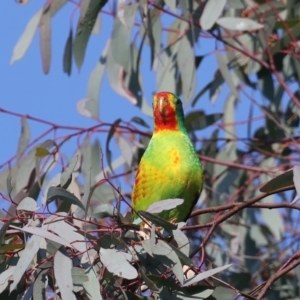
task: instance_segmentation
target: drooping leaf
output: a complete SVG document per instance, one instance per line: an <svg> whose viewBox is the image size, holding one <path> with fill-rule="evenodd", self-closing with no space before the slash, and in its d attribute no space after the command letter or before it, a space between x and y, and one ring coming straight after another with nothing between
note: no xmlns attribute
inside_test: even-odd
<svg viewBox="0 0 300 300"><path fill-rule="evenodd" d="M182 265L189 266L189 267L193 266L193 262L192 261L188 256L189 255L184 254L182 251L171 244L169 244L169 245L175 253L179 259L181 261Z"/></svg>
<svg viewBox="0 0 300 300"><path fill-rule="evenodd" d="M178 249L187 256L189 256L190 252L190 245L189 241L187 237L181 230L177 229L172 231L172 234L178 246Z"/></svg>
<svg viewBox="0 0 300 300"><path fill-rule="evenodd" d="M133 157L134 157L135 149L134 145L132 146L122 135L118 135L117 138L117 143L120 149L126 163L129 168L132 167Z"/></svg>
<svg viewBox="0 0 300 300"><path fill-rule="evenodd" d="M23 199L19 204L16 209L19 210L32 211L36 211L38 209L37 206L36 200L34 200L34 199L30 197L27 197Z"/></svg>
<svg viewBox="0 0 300 300"><path fill-rule="evenodd" d="M36 149L35 156L41 158L49 155L50 153L46 148L40 147L36 147Z"/></svg>
<svg viewBox="0 0 300 300"><path fill-rule="evenodd" d="M248 18L230 17L222 17L217 20L216 23L222 27L229 30L240 31L250 31L262 29L264 25L254 21L254 20Z"/></svg>
<svg viewBox="0 0 300 300"><path fill-rule="evenodd" d="M123 120L119 118L114 122L110 128L110 129L107 136L106 143L105 151L108 164L109 167L112 172L113 170L111 160L112 153L109 147L110 140L111 140L115 132L115 130L117 126Z"/></svg>
<svg viewBox="0 0 300 300"><path fill-rule="evenodd" d="M10 287L10 292L16 288L16 287L23 275L26 270L39 249L40 247L40 243L42 239L40 236L34 235L29 239L27 243L25 248L22 253L14 270L13 277L12 276L13 282Z"/></svg>
<svg viewBox="0 0 300 300"><path fill-rule="evenodd" d="M71 75L72 65L72 60L73 50L72 46L73 42L73 33L72 28L70 28L69 35L66 41L63 57L63 72L67 74L69 76Z"/></svg>
<svg viewBox="0 0 300 300"><path fill-rule="evenodd" d="M30 133L30 128L26 117L23 117L21 120L21 134L18 142L17 157L17 162L19 163L22 156L26 150L27 149L31 134Z"/></svg>
<svg viewBox="0 0 300 300"><path fill-rule="evenodd" d="M237 295L235 291L232 289L220 286L217 286L214 291L212 295L213 299L231 300L232 300L236 299Z"/></svg>
<svg viewBox="0 0 300 300"><path fill-rule="evenodd" d="M67 213L60 213L61 217L60 217L53 215L47 218L46 222L45 220L46 225L44 225L44 227L51 231L55 233L61 238L72 245L72 247L78 251L83 253L86 251L85 236L82 236L80 233L76 232L76 228L65 222L64 218L67 216Z"/></svg>
<svg viewBox="0 0 300 300"><path fill-rule="evenodd" d="M90 35L96 21L98 14L102 8L107 2L107 0L95 0L89 2L89 5L83 19L80 19L77 28L73 45L73 49L75 61L78 68L80 69L82 65L84 58L87 45Z"/></svg>
<svg viewBox="0 0 300 300"><path fill-rule="evenodd" d="M47 7L44 11L40 21L40 45L42 61L42 65L44 74L48 74L50 69L51 57L51 16L50 11Z"/></svg>
<svg viewBox="0 0 300 300"><path fill-rule="evenodd" d="M134 23L137 9L138 7L138 3L132 3L126 4L126 1L124 0L120 0L118 3L118 10L117 15L123 25L128 28L131 29Z"/></svg>
<svg viewBox="0 0 300 300"><path fill-rule="evenodd" d="M297 128L299 126L300 116L300 110L292 99L290 99L284 115L285 122L288 126ZM300 94L298 90L297 92L293 94L299 99Z"/></svg>
<svg viewBox="0 0 300 300"><path fill-rule="evenodd" d="M170 267L177 278L182 285L184 278L183 272L183 268L180 260L176 253L172 248L172 247L165 242L159 239L152 249L152 253L155 254L157 259L159 260L168 267Z"/></svg>
<svg viewBox="0 0 300 300"><path fill-rule="evenodd" d="M117 215L117 211L115 207L113 205L109 204L100 204L92 211L92 215L100 219L108 217L114 217Z"/></svg>
<svg viewBox="0 0 300 300"><path fill-rule="evenodd" d="M122 278L131 279L135 279L138 275L138 274L135 268L131 265L123 254L122 252L117 251L114 249L107 249L101 248L99 253L100 257L100 259L103 264L108 270L110 272Z"/></svg>
<svg viewBox="0 0 300 300"><path fill-rule="evenodd" d="M53 263L53 268L56 281L62 297L62 299L65 299L76 300L75 294L73 292L73 282L71 274L72 266L72 261L69 256L68 253L64 247L63 246L58 249L54 256Z"/></svg>
<svg viewBox="0 0 300 300"><path fill-rule="evenodd" d="M65 185L70 178L74 170L78 160L78 155L76 155L70 159L69 163L67 168L62 172L60 180L60 184L61 186L66 188Z"/></svg>
<svg viewBox="0 0 300 300"><path fill-rule="evenodd" d="M103 299L100 292L100 284L98 279L98 275L93 265L92 267L89 262L84 264L85 269L85 273L88 277L88 280L83 283L83 284L85 291L90 298L91 299L97 299L101 300Z"/></svg>
<svg viewBox="0 0 300 300"><path fill-rule="evenodd" d="M149 44L151 53L151 68L153 68L155 60L158 56L161 49L161 45L162 29L161 20L160 16L159 9L154 8L152 9L147 11L147 21L145 25L145 28L148 39Z"/></svg>
<svg viewBox="0 0 300 300"><path fill-rule="evenodd" d="M171 9L171 11L176 13L176 0L166 0L164 1L167 6Z"/></svg>
<svg viewBox="0 0 300 300"><path fill-rule="evenodd" d="M14 272L15 266L10 266L9 268L4 271L0 274L0 293L1 293L8 287L8 283L11 278L12 277Z"/></svg>
<svg viewBox="0 0 300 300"><path fill-rule="evenodd" d="M33 292L35 298L43 300L46 299L46 288L47 276L48 268L46 267L52 267L52 263L46 262L41 267L41 271L38 267L38 275L35 279L33 287Z"/></svg>
<svg viewBox="0 0 300 300"><path fill-rule="evenodd" d="M149 274L149 275L144 272L143 268L139 268L139 272L141 275L147 286L148 287L153 291L159 291L163 288L160 287L160 288L155 284L156 283L151 280L153 279L150 279L150 277L154 276Z"/></svg>
<svg viewBox="0 0 300 300"><path fill-rule="evenodd" d="M9 219L6 223L5 222L2 226L0 230L0 247L3 244L4 238L7 230L14 220L14 218Z"/></svg>
<svg viewBox="0 0 300 300"><path fill-rule="evenodd" d="M126 71L129 64L130 54L130 33L131 33L130 29L122 24L119 18L115 18L112 36L110 47L110 50L112 54L112 57L115 63L122 67L123 67Z"/></svg>
<svg viewBox="0 0 300 300"><path fill-rule="evenodd" d="M131 120L131 122L134 122L144 127L149 128L150 128L150 127L144 120L139 117L133 117Z"/></svg>
<svg viewBox="0 0 300 300"><path fill-rule="evenodd" d="M184 200L182 199L168 199L164 200L158 201L148 206L147 210L146 211L152 214L157 213L159 213L163 211L172 209L182 204Z"/></svg>
<svg viewBox="0 0 300 300"><path fill-rule="evenodd" d="M260 190L260 191L265 193L272 192L276 192L276 190L286 187L286 188L290 188L292 189L294 188L293 175L293 170L289 170L279 175L272 179L261 187Z"/></svg>
<svg viewBox="0 0 300 300"><path fill-rule="evenodd" d="M181 291L183 290L181 286L166 278L159 276L155 275L147 274L148 278L154 283L152 284L158 285L156 286L160 288L163 287L167 287L173 290L174 291Z"/></svg>
<svg viewBox="0 0 300 300"><path fill-rule="evenodd" d="M239 95L234 82L230 73L226 62L224 57L221 55L219 51L216 51L216 56L219 67L219 69L224 79L227 83L232 93L235 97L237 99L239 99Z"/></svg>
<svg viewBox="0 0 300 300"><path fill-rule="evenodd" d="M145 218L156 225L157 226L162 227L168 231L169 230L173 230L177 228L177 225L172 224L157 216L145 211L138 211L138 212L141 216Z"/></svg>
<svg viewBox="0 0 300 300"><path fill-rule="evenodd" d="M210 30L216 21L220 16L227 2L227 0L209 0L205 5L200 20L200 24L203 30Z"/></svg>
<svg viewBox="0 0 300 300"><path fill-rule="evenodd" d="M13 189L12 182L12 178L10 173L9 173L6 179L7 194L8 193L10 195Z"/></svg>
<svg viewBox="0 0 300 300"><path fill-rule="evenodd" d="M206 115L204 111L198 110L200 111L194 111L188 114L185 118L185 124L188 132L194 131L203 129L213 124L219 120L222 119L223 115L224 114L220 113Z"/></svg>
<svg viewBox="0 0 300 300"><path fill-rule="evenodd" d="M105 46L104 48L97 64L91 73L88 82L87 93L86 97L90 100L89 104L85 105L85 107L90 114L94 118L98 118L99 110L99 94L104 74L106 64L107 54L109 47L109 41L108 41Z"/></svg>
<svg viewBox="0 0 300 300"><path fill-rule="evenodd" d="M201 272L203 273L198 274L193 277L186 280L185 281L183 285L183 286L187 286L198 282L205 279L230 267L233 264L229 264L227 265L223 265L225 266L215 268L207 271Z"/></svg>
<svg viewBox="0 0 300 300"><path fill-rule="evenodd" d="M25 232L42 237L49 240L62 245L73 248L73 246L60 237L48 231L41 228L35 227L25 227L21 228L11 225L9 226L17 230Z"/></svg>
<svg viewBox="0 0 300 300"><path fill-rule="evenodd" d="M10 64L12 64L23 57L28 49L34 37L36 31L38 27L43 11L43 9L40 9L30 20L27 25L22 35L15 46L13 50L13 54L11 59Z"/></svg>
<svg viewBox="0 0 300 300"><path fill-rule="evenodd" d="M181 74L182 90L183 99L186 104L190 102L193 95L194 95L194 91L196 82L195 71L194 54L191 45L186 36L184 36L180 39L177 55L177 62L180 73Z"/></svg>
<svg viewBox="0 0 300 300"><path fill-rule="evenodd" d="M175 79L176 71L174 59L170 54L165 51L163 51L160 55L158 60L157 58L156 73L157 91L164 91L166 90L175 93L176 89L175 84Z"/></svg>
<svg viewBox="0 0 300 300"><path fill-rule="evenodd" d="M50 202L55 201L53 200L59 199L69 204L73 204L78 206L85 211L85 208L81 201L75 196L69 192L64 189L59 187L55 187L51 186L48 190L47 195L47 201Z"/></svg>

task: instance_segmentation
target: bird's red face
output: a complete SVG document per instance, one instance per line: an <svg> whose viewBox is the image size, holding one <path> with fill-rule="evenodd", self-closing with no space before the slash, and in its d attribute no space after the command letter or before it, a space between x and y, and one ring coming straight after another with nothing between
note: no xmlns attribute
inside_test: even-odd
<svg viewBox="0 0 300 300"><path fill-rule="evenodd" d="M177 107L180 105L181 108L181 102L177 96L171 93L167 92L160 92L155 95L153 99L153 108L155 128L155 131L166 130L174 130L178 129Z"/></svg>

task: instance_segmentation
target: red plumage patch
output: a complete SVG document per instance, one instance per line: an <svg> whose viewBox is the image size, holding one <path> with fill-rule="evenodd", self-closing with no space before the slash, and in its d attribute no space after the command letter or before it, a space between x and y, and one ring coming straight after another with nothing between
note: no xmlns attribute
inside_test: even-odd
<svg viewBox="0 0 300 300"><path fill-rule="evenodd" d="M154 131L168 130L172 130L173 131L178 130L178 122L176 112L176 108L173 102L172 101L173 95L169 93L165 92L161 92L156 95L156 99L161 99L161 98L165 99L163 111L162 112L156 102L154 105L154 115L155 129Z"/></svg>

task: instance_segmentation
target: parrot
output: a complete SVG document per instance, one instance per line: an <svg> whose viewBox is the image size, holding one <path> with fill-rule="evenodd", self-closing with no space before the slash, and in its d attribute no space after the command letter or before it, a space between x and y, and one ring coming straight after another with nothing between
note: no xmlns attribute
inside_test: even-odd
<svg viewBox="0 0 300 300"><path fill-rule="evenodd" d="M164 210L156 215L172 223L185 222L188 218L200 195L203 187L203 172L201 162L195 151L185 126L182 103L179 97L170 92L160 92L154 95L152 103L153 109L154 128L152 136L148 145L140 161L133 186L132 195L132 206L135 211L146 210L152 204L162 200L180 198L185 202L170 210ZM134 214L135 220L138 216Z"/></svg>

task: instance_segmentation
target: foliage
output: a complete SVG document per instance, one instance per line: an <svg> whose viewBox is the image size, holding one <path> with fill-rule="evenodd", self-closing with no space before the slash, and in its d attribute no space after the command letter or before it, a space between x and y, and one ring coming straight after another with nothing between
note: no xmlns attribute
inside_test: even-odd
<svg viewBox="0 0 300 300"><path fill-rule="evenodd" d="M0 196L11 205L2 215L0 270L0 294L3 299L29 298L40 299L57 296L66 299L234 299L239 295L246 299L299 299L299 256L298 224L300 205L296 203L300 189L298 132L300 112L299 90L300 66L299 62L300 12L300 1L172 0L159 0L119 1L83 0L79 3L71 2L81 10L76 29L70 28L63 56L63 71L71 77L73 57L78 69L82 66L90 37L96 31L101 14L110 14L114 20L111 38L107 43L89 79L87 97L77 105L79 112L86 117L98 119L99 93L103 76L107 76L113 90L139 108L144 117L152 114L144 93L145 76L141 70L142 51L149 51L148 63L157 82L156 91L166 90L180 94L186 106L190 104L193 108L186 116L186 126L202 161L205 172L205 188L191 217L188 224L171 224L152 214L162 209L171 209L176 203L164 202L139 214L147 228L141 231L139 225L131 223L130 195L116 186L115 180L121 178L131 185L140 158L151 136L146 118L136 116L129 122L118 118L112 125L100 122L95 126L88 128L62 126L32 117L10 112L0 108L0 112L20 117L22 129L17 154L0 166ZM30 20L14 49L12 62L22 59L39 27L43 72L48 74L51 63L51 24L53 16L67 4L66 0L49 0ZM207 113L200 101L207 92L212 103L226 94L223 112L215 114ZM202 65L213 56L216 62L214 77L199 89L198 78L203 73ZM28 120L34 120L49 127L46 132L32 140ZM73 158L61 151L68 140L83 137ZM215 40L214 49L204 55L197 55L197 46L208 38ZM108 133L103 151L94 135ZM121 154L116 156L111 149L112 140L117 141ZM46 134L53 133L53 139L43 140ZM200 131L210 126L215 127L213 131ZM166 19L173 21L165 28ZM58 135L63 130L71 133Z"/></svg>

